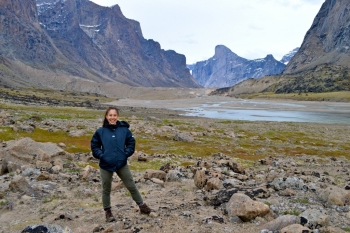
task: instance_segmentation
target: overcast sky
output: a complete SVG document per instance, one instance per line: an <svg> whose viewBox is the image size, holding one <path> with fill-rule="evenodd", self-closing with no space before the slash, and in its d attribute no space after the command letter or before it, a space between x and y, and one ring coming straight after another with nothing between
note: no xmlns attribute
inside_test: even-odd
<svg viewBox="0 0 350 233"><path fill-rule="evenodd" d="M160 43L161 47L166 50L170 49L185 55L189 64L208 59L214 55L215 46L220 44L225 46L238 55L244 58L251 59L262 58L271 53L278 61L284 55L295 48L300 46L306 33L325 0L198 0L91 0L99 5L106 6L119 5L125 17L140 22L143 35L146 39L152 39Z"/></svg>

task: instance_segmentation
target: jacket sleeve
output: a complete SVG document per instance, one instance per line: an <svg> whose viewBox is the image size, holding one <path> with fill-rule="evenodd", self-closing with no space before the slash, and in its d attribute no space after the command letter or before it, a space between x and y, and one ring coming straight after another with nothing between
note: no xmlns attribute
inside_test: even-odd
<svg viewBox="0 0 350 233"><path fill-rule="evenodd" d="M135 149L136 141L132 134L130 130L127 130L125 145L125 147L124 151L127 157L129 157L134 153Z"/></svg>
<svg viewBox="0 0 350 233"><path fill-rule="evenodd" d="M102 159L101 158L103 154L102 147L102 143L100 135L97 130L92 137L91 141L90 142L91 150L94 157L98 159Z"/></svg>

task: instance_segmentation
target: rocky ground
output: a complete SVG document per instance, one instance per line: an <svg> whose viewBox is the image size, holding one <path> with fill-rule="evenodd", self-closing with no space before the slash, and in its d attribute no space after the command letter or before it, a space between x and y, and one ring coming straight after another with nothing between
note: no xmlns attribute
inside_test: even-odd
<svg viewBox="0 0 350 233"><path fill-rule="evenodd" d="M10 130L19 135L26 131L27 136L9 140L2 140L0 151L0 233L23 232L175 232L341 232L350 231L350 171L348 134L350 125L335 125L246 122L225 124L210 119L195 119L178 115L178 112L168 110L139 108L124 108L123 111L139 144L143 145L129 160L136 183L146 202L152 209L151 215L142 215L116 175L113 182L112 211L118 221L106 224L101 202L101 191L97 160L92 157L90 151L72 152L70 147L62 142L37 142L30 137L40 129L49 132L68 131L71 138L89 136L101 123L101 115L92 119L78 118L68 120L56 118L33 118L34 113L27 110L19 110L6 102L0 110L0 130L3 137ZM211 146L216 149L209 155L179 152L166 152L174 141L192 147L207 147L210 142L216 142ZM269 138L263 132L282 131L287 129L299 132L304 137L298 140L291 136L289 140ZM317 135L327 141L327 146L319 139L307 143L305 135ZM151 144L161 140L167 140L170 144L165 146ZM243 150L253 145L257 147L252 150ZM254 130L257 135L245 135ZM243 157L250 153L251 157Z"/></svg>

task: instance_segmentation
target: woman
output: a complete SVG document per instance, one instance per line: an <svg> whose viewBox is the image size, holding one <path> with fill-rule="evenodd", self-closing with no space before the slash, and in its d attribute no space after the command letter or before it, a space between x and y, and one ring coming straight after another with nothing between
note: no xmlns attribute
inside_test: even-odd
<svg viewBox="0 0 350 233"><path fill-rule="evenodd" d="M100 174L102 182L102 200L107 222L116 221L111 211L110 195L113 174L115 171L131 194L132 197L139 207L141 213L148 214L152 211L144 202L136 186L129 168L127 164L127 158L133 154L135 149L135 140L129 128L129 124L124 121L118 121L119 111L116 107L108 107L105 113L105 117L103 122L103 126L95 132L91 140L91 149L94 157L100 160L99 162L100 170Z"/></svg>

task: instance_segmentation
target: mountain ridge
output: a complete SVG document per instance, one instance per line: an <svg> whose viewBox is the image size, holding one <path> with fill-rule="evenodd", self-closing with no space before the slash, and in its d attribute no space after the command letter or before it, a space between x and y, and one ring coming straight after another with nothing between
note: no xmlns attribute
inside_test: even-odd
<svg viewBox="0 0 350 233"><path fill-rule="evenodd" d="M130 86L161 87L184 87L197 88L201 86L194 80L186 66L186 57L171 50L164 51L158 42L143 37L140 25L137 21L126 18L117 4L112 7L102 7L88 0L30 0L21 5L21 1L0 0L0 12L4 16L0 23L1 30L0 35L0 56L9 63L15 66L22 63L19 67L29 66L38 70L39 73L43 71L51 71L53 75L60 77L65 76L75 81L81 79L97 83L112 82L125 84ZM18 83L30 85L27 79L21 76L23 72L13 71L17 75ZM3 83L15 83L3 74L2 79ZM55 82L59 83L59 80L50 80L51 86L55 86Z"/></svg>
<svg viewBox="0 0 350 233"><path fill-rule="evenodd" d="M312 92L316 93L327 92L350 91L350 1L340 0L326 0L315 18L310 28L307 32L300 48L287 65L282 74L271 76L266 76L258 80L248 79L234 86L215 90L212 94L235 96L242 94L247 94L267 92L273 92L278 94L287 93L307 93Z"/></svg>
<svg viewBox="0 0 350 233"><path fill-rule="evenodd" d="M223 45L217 45L215 48L215 52L214 56L204 61L198 62L192 65L188 65L192 73L192 76L196 79L198 83L205 87L225 87L234 85L249 78L259 78L268 75L281 73L285 66L284 64L278 61L270 54L263 58L251 60L246 59L239 56Z"/></svg>

